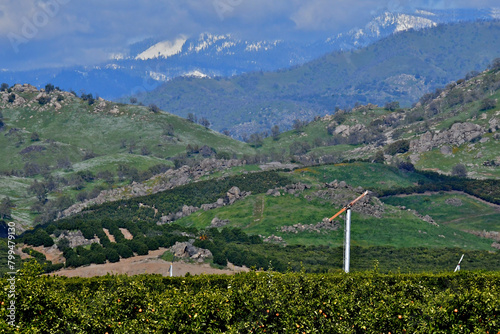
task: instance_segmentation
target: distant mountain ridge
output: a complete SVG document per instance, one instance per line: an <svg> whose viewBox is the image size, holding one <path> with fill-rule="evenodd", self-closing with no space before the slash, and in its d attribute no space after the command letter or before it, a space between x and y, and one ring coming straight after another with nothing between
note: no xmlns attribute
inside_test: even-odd
<svg viewBox="0 0 500 334"><path fill-rule="evenodd" d="M314 116L334 113L336 108L349 108L359 104L371 103L382 105L391 101L398 101L405 106L410 106L424 94L464 77L468 72L484 70L500 53L500 21L487 21L442 25L422 30L410 30L389 36L365 47L345 52L334 52L300 66L273 72L254 72L227 78L206 79L180 78L170 81L150 92L137 95L138 100L147 105L154 103L164 110L185 117L190 113L209 119L214 129L220 131L227 130L234 136L241 138L252 133L266 131L277 125L282 129L289 129L295 120L311 120Z"/></svg>
<svg viewBox="0 0 500 334"><path fill-rule="evenodd" d="M39 69L27 71L0 71L0 81L9 83L28 82L40 88L49 82L67 90L91 92L107 99L111 99L146 91L150 91L172 78L183 76L208 77L225 77L255 71L272 71L306 63L327 53L342 50L350 50L369 45L396 32L433 27L438 24L479 20L492 20L500 17L500 9L466 10L429 10L418 9L399 12L382 12L376 16L362 28L355 28L335 36L311 42L280 39L244 40L232 34L218 34L204 33L197 36L179 36L172 40L164 40L159 38L143 40L130 46L127 53L110 55L108 62L94 66L86 67L78 66L66 68Z"/></svg>

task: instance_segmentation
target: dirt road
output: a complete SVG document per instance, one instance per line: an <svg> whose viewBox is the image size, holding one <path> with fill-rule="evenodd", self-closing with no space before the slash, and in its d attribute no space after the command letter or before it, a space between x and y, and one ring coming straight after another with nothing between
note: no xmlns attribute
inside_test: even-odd
<svg viewBox="0 0 500 334"><path fill-rule="evenodd" d="M49 274L54 275L72 277L86 277L103 276L107 274L125 274L129 275L148 274L160 274L164 276L169 276L170 263L159 258L166 250L164 248L154 251L150 251L148 255L134 257L126 259L122 259L116 263L108 263L100 265L93 264L88 266L71 269L65 269ZM208 264L195 264L180 262L173 262L173 276L183 276L188 272L193 275L206 274L232 274L243 271L248 271L248 268L244 268L232 266L228 266L229 269L221 270L213 268Z"/></svg>

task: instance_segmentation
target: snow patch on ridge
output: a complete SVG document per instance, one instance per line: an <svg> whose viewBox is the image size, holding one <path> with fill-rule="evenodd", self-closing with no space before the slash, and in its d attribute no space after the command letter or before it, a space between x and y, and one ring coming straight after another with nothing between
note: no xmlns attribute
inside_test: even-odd
<svg viewBox="0 0 500 334"><path fill-rule="evenodd" d="M200 71L196 70L189 72L183 75L183 76L188 77L193 77L204 78L209 77L209 76L205 74Z"/></svg>
<svg viewBox="0 0 500 334"><path fill-rule="evenodd" d="M423 10L418 10L418 9L414 12L417 14L429 16L437 16L437 14L427 11Z"/></svg>
<svg viewBox="0 0 500 334"><path fill-rule="evenodd" d="M247 47L246 45L245 51L250 52L256 52L262 50L267 51L275 47L280 43L281 43L281 40L275 40L274 42L262 41L251 43L247 43Z"/></svg>
<svg viewBox="0 0 500 334"><path fill-rule="evenodd" d="M158 58L162 57L167 58L171 56L175 55L181 52L184 45L187 39L186 37L182 36L173 41L164 41L157 43L138 55L135 59L137 60L139 59L144 60Z"/></svg>
<svg viewBox="0 0 500 334"><path fill-rule="evenodd" d="M167 76L164 74L156 72L150 71L149 70L149 75L153 80L160 81L167 81Z"/></svg>
<svg viewBox="0 0 500 334"><path fill-rule="evenodd" d="M494 19L500 19L500 8L492 8L491 11L491 17Z"/></svg>

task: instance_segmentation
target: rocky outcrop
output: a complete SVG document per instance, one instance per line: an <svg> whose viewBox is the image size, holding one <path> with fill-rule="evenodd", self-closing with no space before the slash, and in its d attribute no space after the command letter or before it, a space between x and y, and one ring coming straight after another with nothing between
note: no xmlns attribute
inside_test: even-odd
<svg viewBox="0 0 500 334"><path fill-rule="evenodd" d="M287 164L279 162L270 162L268 163L259 165L259 168L264 171L268 170L285 169L293 170L295 168L299 167L299 165L290 163Z"/></svg>
<svg viewBox="0 0 500 334"><path fill-rule="evenodd" d="M493 240L499 242L500 242L500 232L492 231L488 231L484 230L482 231L466 230L465 232L484 238Z"/></svg>
<svg viewBox="0 0 500 334"><path fill-rule="evenodd" d="M483 162L483 166L492 167L499 167L500 165L500 155L498 158L497 156L495 160L491 160Z"/></svg>
<svg viewBox="0 0 500 334"><path fill-rule="evenodd" d="M33 93L38 92L37 88L36 87L29 84L22 84L24 85L19 84L15 84L13 88L12 86L12 91L16 92L20 92Z"/></svg>
<svg viewBox="0 0 500 334"><path fill-rule="evenodd" d="M238 187L234 186L227 192L227 200L229 205L233 204L234 202L242 197L242 193L240 189Z"/></svg>
<svg viewBox="0 0 500 334"><path fill-rule="evenodd" d="M222 220L217 217L214 217L212 220L210 225L209 228L218 228L223 227L230 223L230 220L226 219L227 220Z"/></svg>
<svg viewBox="0 0 500 334"><path fill-rule="evenodd" d="M352 126L346 125L340 125L335 128L334 133L343 137L349 137L351 134L356 133L360 133L366 129L365 125L360 124L356 124Z"/></svg>
<svg viewBox="0 0 500 334"><path fill-rule="evenodd" d="M95 236L93 239L86 239L83 235L83 234L80 230L74 231L72 231L64 230L55 240L56 245L58 241L64 238L65 238L69 241L69 245L72 249L73 248L80 246L84 246L89 245L93 243L98 243L100 242L99 238Z"/></svg>
<svg viewBox="0 0 500 334"><path fill-rule="evenodd" d="M130 185L121 188L102 191L96 198L77 203L62 212L58 219L66 217L79 212L91 205L98 205L107 202L125 199L153 194L180 186L196 180L203 176L213 172L220 171L237 166L242 166L242 161L234 159L230 160L206 159L195 166L191 167L187 166L183 166L178 169L171 169L161 174L155 176L143 184L134 182ZM235 198L236 194L230 194Z"/></svg>
<svg viewBox="0 0 500 334"><path fill-rule="evenodd" d="M398 208L402 210L406 210L409 212L410 212L418 218L430 224L435 226L439 226L433 219L431 216L427 215L424 216L417 212L416 210L408 209L404 206L398 206Z"/></svg>
<svg viewBox="0 0 500 334"><path fill-rule="evenodd" d="M274 234L272 235L267 237L261 236L263 238L263 242L268 243L285 244L284 239L282 237L276 236Z"/></svg>
<svg viewBox="0 0 500 334"><path fill-rule="evenodd" d="M188 242L176 242L174 246L170 247L170 251L177 257L182 258L189 258L195 260L199 262L203 262L204 260L213 256L210 250L206 249L200 248L193 246L193 239Z"/></svg>
<svg viewBox="0 0 500 334"><path fill-rule="evenodd" d="M349 185L344 181L338 181L336 180L332 182L324 184L323 189L315 192L311 195L306 196L307 199L311 200L315 198L320 198L330 200L334 206L343 206L347 204L364 192L364 189L360 187L355 188ZM367 196L358 201L352 208L353 211L379 218L382 217L385 210L382 202L370 191Z"/></svg>
<svg viewBox="0 0 500 334"><path fill-rule="evenodd" d="M433 133L429 131L425 133L417 139L410 141L410 151L413 152L421 153L432 150L433 148L445 145L459 146L463 144L480 138L486 131L484 128L479 125L472 123L456 123L452 125L450 129L441 132Z"/></svg>
<svg viewBox="0 0 500 334"><path fill-rule="evenodd" d="M46 150L46 147L39 145L33 145L25 148L21 151L20 150L19 154L24 155L31 153L37 152L38 153L42 152L42 151Z"/></svg>
<svg viewBox="0 0 500 334"><path fill-rule="evenodd" d="M490 119L488 123L489 123L489 131L494 132L496 132L499 128L500 130L500 120L497 118L494 117Z"/></svg>
<svg viewBox="0 0 500 334"><path fill-rule="evenodd" d="M338 222L330 222L328 218L324 218L322 221L316 224L311 224L307 225L301 224L295 224L291 226L283 226L279 229L281 232L290 233L309 232L313 232L320 233L324 231L335 231L339 229L340 225Z"/></svg>

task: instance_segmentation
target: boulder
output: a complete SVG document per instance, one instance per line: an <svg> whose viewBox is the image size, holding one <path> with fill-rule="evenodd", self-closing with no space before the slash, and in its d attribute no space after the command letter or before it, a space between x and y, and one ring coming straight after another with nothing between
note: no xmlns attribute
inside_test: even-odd
<svg viewBox="0 0 500 334"><path fill-rule="evenodd" d="M344 137L348 137L350 135L354 133L358 133L362 132L366 128L364 125L360 124L356 124L352 126L346 125L339 125L339 126L335 128L335 134L339 135L339 134Z"/></svg>
<svg viewBox="0 0 500 334"><path fill-rule="evenodd" d="M446 145L445 145L440 148L440 150L441 154L445 155L449 155L452 154L452 148L450 146Z"/></svg>
<svg viewBox="0 0 500 334"><path fill-rule="evenodd" d="M182 213L184 217L189 215L199 210L199 208L191 206L188 206L184 205L182 209Z"/></svg>
<svg viewBox="0 0 500 334"><path fill-rule="evenodd" d="M189 258L203 262L203 260L207 258L212 257L212 253L209 250L200 248L193 246L192 241L188 242L177 242L170 248L170 252L172 252L175 256L181 258Z"/></svg>

